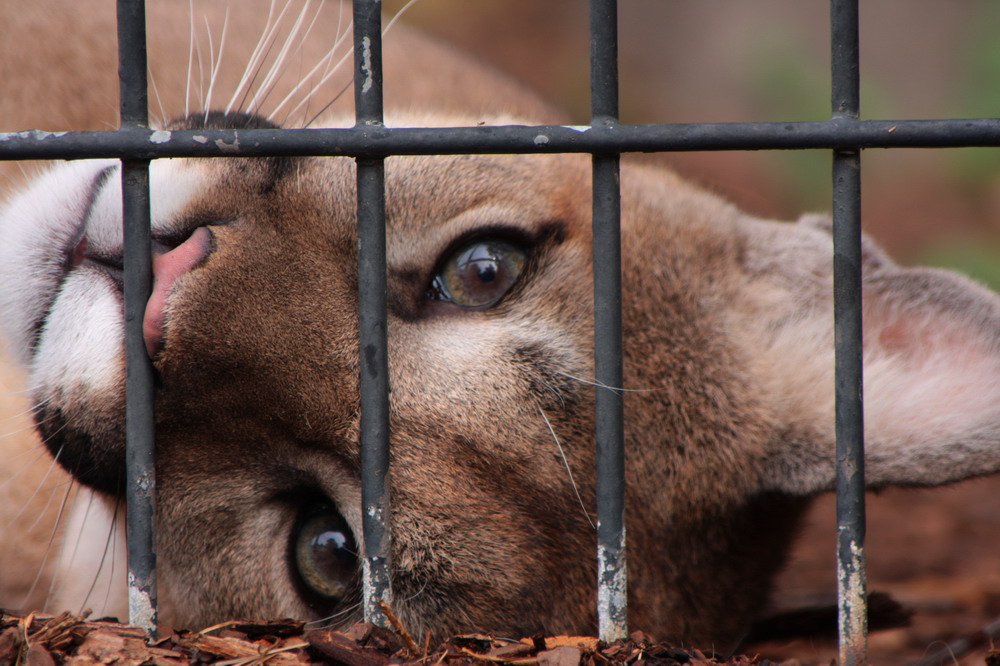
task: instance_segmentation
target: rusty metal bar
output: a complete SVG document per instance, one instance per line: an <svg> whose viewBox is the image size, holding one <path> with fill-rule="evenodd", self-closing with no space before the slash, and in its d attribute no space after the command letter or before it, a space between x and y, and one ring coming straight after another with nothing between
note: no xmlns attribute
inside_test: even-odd
<svg viewBox="0 0 1000 666"><path fill-rule="evenodd" d="M846 666L862 666L867 663L867 613L865 559L865 503L861 241L861 194L860 149L836 150L833 160L834 322L835 331L836 433L837 551L840 663ZM858 119L860 105L858 0L831 0L832 112L834 118Z"/></svg>
<svg viewBox="0 0 1000 666"><path fill-rule="evenodd" d="M627 562L626 558L624 437L621 287L620 184L619 154L610 152L594 154L592 160L593 215L594 335L595 373L597 530L598 534L598 633L602 640L611 641L627 637ZM618 79L617 0L590 0L590 29L592 124L593 128L613 128L618 120Z"/></svg>
<svg viewBox="0 0 1000 666"><path fill-rule="evenodd" d="M384 161L381 157L357 158L357 191L361 424L360 429L364 556L362 560L364 620L385 626L387 621L379 603L391 603L389 499L388 478L389 452L389 388L387 340L387 302ZM381 38L381 3L377 0L354 0L354 40L356 127L382 128L383 120Z"/></svg>
<svg viewBox="0 0 1000 666"><path fill-rule="evenodd" d="M837 116L827 121L730 123L687 123L644 125L617 124L613 127L523 126L489 126L437 128L388 128L381 126L342 128L223 130L185 130L146 132L84 131L54 133L39 131L0 133L0 160L36 160L95 158L148 159L186 157L251 157L304 155L323 156L380 157L391 155L497 154L627 152L682 152L693 151L911 148L1000 147L1000 118L933 120L861 120Z"/></svg>
<svg viewBox="0 0 1000 666"><path fill-rule="evenodd" d="M156 635L157 621L155 563L155 501L153 368L144 343L143 318L152 283L149 181L149 160L122 160L122 188L124 261L123 282L125 321L126 385L126 486L129 622L142 628L152 637ZM117 0L120 89L120 119L122 132L143 131L148 125L148 114L145 8L143 0Z"/></svg>

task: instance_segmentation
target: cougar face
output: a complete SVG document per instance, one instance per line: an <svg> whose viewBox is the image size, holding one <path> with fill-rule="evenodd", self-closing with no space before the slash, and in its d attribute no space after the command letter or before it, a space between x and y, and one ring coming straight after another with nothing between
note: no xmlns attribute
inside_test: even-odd
<svg viewBox="0 0 1000 666"><path fill-rule="evenodd" d="M413 632L593 632L595 625L592 307L589 159L577 155L392 157L386 161L389 342L391 396L391 573L395 610ZM360 507L355 166L348 158L155 160L151 173L155 287L144 318L145 341L156 370L157 542L161 596L168 622L195 627L234 617L297 617L345 625L359 618ZM621 170L630 621L673 640L727 646L738 640L761 606L810 496L833 486L831 244L826 222L809 216L795 225L755 219L664 171L627 164ZM40 439L62 467L111 508L122 484L124 449L119 165L113 160L58 165L10 199L0 215L0 313L11 349L29 370ZM950 272L899 268L869 243L865 258L868 478L872 486L938 484L1000 469L1000 298ZM460 60L455 67L477 91L442 105L394 112L390 122L414 127L547 122L545 106L524 93L506 115L485 102L495 75ZM170 128L270 126L259 115L232 111L184 116ZM438 48L402 32L407 56ZM331 111L320 122L334 126L351 122ZM76 571L64 558L63 577Z"/></svg>

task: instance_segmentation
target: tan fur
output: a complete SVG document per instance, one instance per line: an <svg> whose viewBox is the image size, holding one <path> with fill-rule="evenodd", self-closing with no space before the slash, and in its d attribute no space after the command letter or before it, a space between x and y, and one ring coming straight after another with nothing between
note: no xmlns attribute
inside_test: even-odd
<svg viewBox="0 0 1000 666"><path fill-rule="evenodd" d="M393 580L396 610L413 631L588 632L594 631L593 418L589 162L585 156L394 157L386 161L392 417ZM755 219L664 171L624 165L622 203L631 623L673 640L733 646L762 607L809 497L833 485L830 234L811 217L795 225ZM353 161L305 157L287 160L173 161L154 168L153 190L196 182L191 194L161 209L180 227L209 225L215 247L205 263L181 278L169 301L165 347L157 358L158 536L161 594L168 621L196 627L237 615L320 617L291 582L287 547L302 499L326 495L354 528L359 524L357 292ZM996 297L956 276L899 268L871 247L866 277L870 476L873 485L940 483L1000 469L1000 396L996 391L1000 306ZM500 77L399 27L386 39L390 122L404 126L551 121L559 116ZM113 74L106 3L94 3L59 49L71 49L79 70L28 58L8 42L0 62L0 79L22 81L19 96L2 100L5 129L94 127L113 118ZM495 227L517 235L531 249L527 272L503 301L488 310L472 311L425 299L434 270L456 238ZM120 456L121 387L96 392L84 386L38 392L73 425L94 435L88 448L69 443L66 451L87 460ZM30 541L3 539L0 605L27 592L24 583L43 566L42 584L27 604L42 604L55 557L43 564L55 518L50 507ZM152 3L151 42L167 56L154 61L153 76L165 104L184 98L175 54L187 50L186 3ZM3 510L16 511L30 496L40 473L8 475ZM237 10L228 17L233 34L258 35L259 17ZM43 93L41 74L26 77L29 66L68 86L64 94ZM326 49L315 35L302 59L313 63ZM342 107L327 114L324 125L350 124ZM223 91L236 86L239 66L215 83ZM0 20L33 22L30 16L0 8ZM5 438L3 452L32 448L20 438ZM231 36L234 61L251 47ZM340 89L331 82L318 100ZM73 109L52 103L69 97Z"/></svg>

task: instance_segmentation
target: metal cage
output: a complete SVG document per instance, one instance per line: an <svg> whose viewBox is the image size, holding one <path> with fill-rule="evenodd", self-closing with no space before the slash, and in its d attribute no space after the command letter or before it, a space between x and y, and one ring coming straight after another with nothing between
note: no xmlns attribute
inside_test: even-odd
<svg viewBox="0 0 1000 666"><path fill-rule="evenodd" d="M367 619L381 618L378 602L389 594L386 483L389 445L386 316L384 158L390 155L444 154L589 153L593 156L593 194L598 545L598 633L606 640L625 636L627 626L624 515L623 400L622 359L618 159L623 152L789 149L832 150L836 367L837 502L840 648L841 664L867 664L864 559L865 526L860 245L860 155L863 148L1000 146L1000 119L860 121L858 0L831 0L832 115L826 122L705 123L632 125L618 123L617 0L590 0L590 35L592 122L587 128L551 126L464 127L439 129L387 128L382 124L381 3L377 0L354 0L354 23L356 126L346 129L213 130L152 132L147 123L145 10L143 0L117 0L121 88L121 128L115 131L50 134L33 131L0 135L0 159L118 158L122 161L125 256L128 512L130 621L155 632L155 558L152 528L154 502L152 372L142 338L142 313L150 291L149 161L166 157L321 155L351 156L357 160L361 347L375 352L361 355L362 459L364 534L364 607Z"/></svg>

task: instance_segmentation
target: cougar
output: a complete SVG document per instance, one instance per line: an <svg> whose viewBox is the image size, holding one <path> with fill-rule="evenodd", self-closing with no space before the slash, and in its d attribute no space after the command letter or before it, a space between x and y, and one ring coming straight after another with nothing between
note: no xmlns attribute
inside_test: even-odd
<svg viewBox="0 0 1000 666"><path fill-rule="evenodd" d="M394 610L412 632L593 633L596 599L590 158L548 155L392 157L386 161L388 324L391 395L391 577ZM173 626L199 627L234 617L294 617L341 627L360 618L359 374L355 167L351 158L159 159L151 167L155 288L145 313L145 341L156 371L156 532L161 615ZM834 487L834 396L830 224L818 215L790 223L756 218L669 172L625 160L621 172L624 386L626 454L630 624L685 644L733 646L760 612L811 498ZM0 226L0 313L11 363L6 370L0 604L123 614L123 340L120 172L115 160L86 160L37 169L25 183L7 166ZM867 482L873 487L941 484L1000 470L1000 298L962 276L940 270L902 267L864 240L864 334ZM349 5L157 2L149 6L151 110L163 129L351 126ZM38 0L26 6L0 3L3 129L106 129L116 121L114 18L109 2ZM398 127L559 123L562 115L499 73L399 25L385 34L387 123Z"/></svg>

